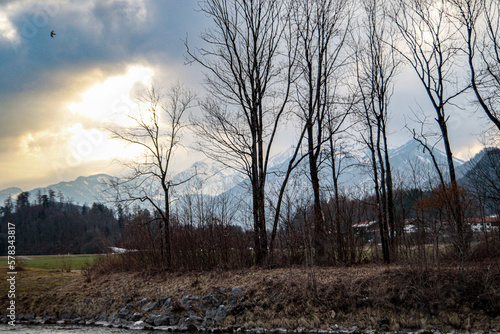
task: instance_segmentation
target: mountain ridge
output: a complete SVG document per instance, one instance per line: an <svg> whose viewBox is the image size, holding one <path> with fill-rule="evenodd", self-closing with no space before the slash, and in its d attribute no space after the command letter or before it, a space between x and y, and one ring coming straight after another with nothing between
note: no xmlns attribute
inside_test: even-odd
<svg viewBox="0 0 500 334"><path fill-rule="evenodd" d="M209 161L197 161L189 167L173 176L174 183L181 183L175 190L175 197L179 198L187 194L200 194L211 197L224 196L238 196L245 197L249 192L247 179L244 175L215 162ZM74 203L90 205L94 202L112 202L111 182L120 178L102 173L88 176L80 176L72 181L64 181L45 187L39 187L29 191L32 200L38 193L47 194L49 189L55 191L57 197L61 192L66 199L71 199ZM412 140L389 151L393 173L405 177L410 174L415 177L415 170L420 169L422 173L418 177L421 181L435 174L434 167L429 155L416 141ZM351 166L346 173L340 176L339 183L345 189L349 191L366 191L371 189L371 177L365 170L368 164L366 155L359 158L349 156L344 163ZM269 186L280 184L293 152L293 148L289 148L274 155L270 158L268 181ZM295 181L295 186L306 194L309 184L307 173L307 157L294 173ZM17 187L11 187L0 191L0 206L8 196L15 198L22 190ZM332 182L332 171L324 165L320 172L324 187L331 187ZM455 159L458 174L461 178L474 164L459 159ZM439 165L446 166L446 156L442 151L436 150L435 155ZM481 152L469 161L477 161Z"/></svg>

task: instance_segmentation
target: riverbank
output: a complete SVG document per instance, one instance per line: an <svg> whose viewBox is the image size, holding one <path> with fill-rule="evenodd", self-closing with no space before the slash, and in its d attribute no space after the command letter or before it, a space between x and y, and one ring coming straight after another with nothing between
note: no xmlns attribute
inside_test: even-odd
<svg viewBox="0 0 500 334"><path fill-rule="evenodd" d="M169 273L152 275L141 273L116 273L92 275L88 272L72 273L52 272L28 268L18 273L16 285L16 311L18 318L27 323L67 323L136 328L156 328L168 330L185 330L240 331L244 330L303 331L315 330L356 332L368 330L439 329L443 330L484 331L500 328L500 271L497 264L474 265L462 273L455 268L427 269L395 266L367 265L344 268L315 268L316 290L311 287L312 281L304 268L252 269L234 271ZM9 300L4 293L0 300L3 322ZM0 285L1 291L7 291L5 270L3 270Z"/></svg>

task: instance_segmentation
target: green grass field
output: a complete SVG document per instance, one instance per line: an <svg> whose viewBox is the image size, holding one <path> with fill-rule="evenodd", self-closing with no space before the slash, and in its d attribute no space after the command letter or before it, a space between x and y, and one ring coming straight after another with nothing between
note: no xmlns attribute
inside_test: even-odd
<svg viewBox="0 0 500 334"><path fill-rule="evenodd" d="M91 266L98 255L44 255L40 256L25 256L31 260L24 259L20 257L16 257L16 263L22 262L21 266L40 269L61 271L80 270L85 269ZM0 257L0 266L7 266L7 257Z"/></svg>

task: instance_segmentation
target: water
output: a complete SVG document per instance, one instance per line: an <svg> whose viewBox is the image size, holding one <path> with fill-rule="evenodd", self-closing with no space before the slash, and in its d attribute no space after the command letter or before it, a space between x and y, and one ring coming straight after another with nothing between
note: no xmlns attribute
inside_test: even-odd
<svg viewBox="0 0 500 334"><path fill-rule="evenodd" d="M55 334L53 333L62 334L66 333L73 334L103 334L107 333L120 334L150 334L154 333L157 334L162 332L157 331L133 330L110 328L87 326L63 325L24 325L16 324L16 326L2 325L0 327L0 333L12 333L35 334Z"/></svg>

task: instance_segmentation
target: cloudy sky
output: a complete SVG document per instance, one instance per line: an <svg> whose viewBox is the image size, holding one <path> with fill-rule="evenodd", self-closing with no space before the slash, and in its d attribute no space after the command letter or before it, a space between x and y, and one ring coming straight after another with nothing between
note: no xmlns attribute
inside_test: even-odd
<svg viewBox="0 0 500 334"><path fill-rule="evenodd" d="M123 148L122 144L110 139L104 128L105 123L118 122L134 105L130 99L130 93L136 85L155 83L165 87L177 81L196 90L201 91L202 74L198 66L184 66L185 48L182 41L187 35L194 46L199 42L199 35L210 22L197 10L197 0L99 0L49 1L16 0L12 1L0 1L0 190L12 186L18 186L25 190L99 173L118 174L120 166L113 158L129 158L138 152L131 147ZM410 138L403 126L411 112L426 104L419 99L426 99L411 72L403 70L398 79L393 98L391 128L391 140L394 147L402 144ZM473 108L465 103L464 110L455 113L450 121L454 154L465 159L480 149L476 137L484 127L484 122L473 112ZM180 171L202 156L184 147L177 152L175 168ZM53 29L56 34L53 39L49 34Z"/></svg>

